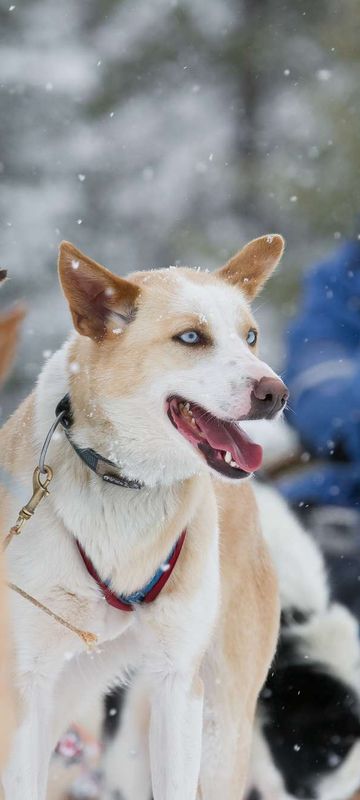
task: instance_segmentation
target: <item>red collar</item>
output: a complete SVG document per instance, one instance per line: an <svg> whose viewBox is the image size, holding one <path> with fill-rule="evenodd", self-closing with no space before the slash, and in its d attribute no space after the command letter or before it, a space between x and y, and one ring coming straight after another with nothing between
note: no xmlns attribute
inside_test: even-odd
<svg viewBox="0 0 360 800"><path fill-rule="evenodd" d="M149 582L141 589L129 595L118 595L113 592L107 582L102 581L97 572L91 560L85 552L81 544L76 540L77 546L85 566L88 572L98 585L104 597L108 604L120 610L129 612L133 610L134 605L153 602L160 593L170 577L175 566L183 546L186 535L186 528L180 536L166 561L162 564Z"/></svg>

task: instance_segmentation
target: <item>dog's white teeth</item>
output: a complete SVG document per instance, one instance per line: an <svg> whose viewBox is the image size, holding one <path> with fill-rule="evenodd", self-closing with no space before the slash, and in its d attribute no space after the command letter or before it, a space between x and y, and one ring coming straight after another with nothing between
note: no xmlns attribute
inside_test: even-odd
<svg viewBox="0 0 360 800"><path fill-rule="evenodd" d="M189 402L179 403L179 408L183 416L187 418L191 421L192 424L195 424L195 421L193 419L193 414L190 407L190 403Z"/></svg>
<svg viewBox="0 0 360 800"><path fill-rule="evenodd" d="M233 460L232 455L229 451L226 451L223 457L225 462L231 467L239 469L239 467L237 463Z"/></svg>
<svg viewBox="0 0 360 800"><path fill-rule="evenodd" d="M196 422L194 418L192 416L191 420L191 424L194 426L196 426Z"/></svg>

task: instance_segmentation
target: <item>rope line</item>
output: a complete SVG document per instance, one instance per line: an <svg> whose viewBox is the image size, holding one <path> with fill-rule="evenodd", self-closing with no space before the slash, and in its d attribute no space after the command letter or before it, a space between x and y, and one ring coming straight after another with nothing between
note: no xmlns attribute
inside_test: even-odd
<svg viewBox="0 0 360 800"><path fill-rule="evenodd" d="M49 494L47 486L51 482L53 475L52 469L45 464L45 459L52 437L62 418L65 412L63 410L56 418L51 427L46 437L40 454L39 463L35 469L33 475L33 493L27 504L20 509L17 521L10 529L3 542L3 552L7 549L15 536L19 535L22 532L23 526L34 514L39 504L43 498ZM60 624L79 637L89 650L97 641L97 636L89 631L84 631L75 626L53 611L31 595L13 583L9 582L8 585L10 589L18 594L37 608L45 613L55 621ZM41 476L45 476L42 481Z"/></svg>
<svg viewBox="0 0 360 800"><path fill-rule="evenodd" d="M16 585L8 581L8 586L22 597L49 616L72 632L79 636L89 649L97 642L97 636L90 632L81 630L63 618L59 615L52 611L38 600Z"/></svg>

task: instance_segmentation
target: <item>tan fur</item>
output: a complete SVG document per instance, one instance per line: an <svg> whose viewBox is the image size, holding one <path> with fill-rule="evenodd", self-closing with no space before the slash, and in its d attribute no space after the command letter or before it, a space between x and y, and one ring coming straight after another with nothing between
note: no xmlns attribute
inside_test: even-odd
<svg viewBox="0 0 360 800"><path fill-rule="evenodd" d="M284 248L284 241L282 237L278 235L271 234L267 236L255 239L250 242L229 260L218 273L224 279L240 288L251 301L254 298L275 269L282 255Z"/></svg>
<svg viewBox="0 0 360 800"><path fill-rule="evenodd" d="M8 753L15 721L14 698L14 693L12 683L12 662L8 618L8 608L6 595L5 582L6 578L3 560L1 557L0 568L0 706L1 710L0 731L0 768L5 764Z"/></svg>
<svg viewBox="0 0 360 800"><path fill-rule="evenodd" d="M116 276L88 257L68 242L62 242L59 263L59 273L65 295L70 299L69 305L75 328L82 334L98 340L103 338L105 331L104 318L105 312L113 307L121 308L126 313L127 308L132 306L138 293L134 285Z"/></svg>
<svg viewBox="0 0 360 800"><path fill-rule="evenodd" d="M277 641L279 618L279 605L277 581L267 548L261 535L255 499L249 482L237 488L214 481L220 514L221 611L215 637L213 659L217 666L216 679L207 695L209 706L214 707L217 716L220 712L219 729L233 729L234 745L232 752L221 751L224 744L220 739L217 743L218 750L214 757L214 771L204 776L204 798L216 796L216 791L228 800L236 800L241 797L245 786L255 710L259 690L264 683ZM217 769L224 759L229 763L225 780L222 772L220 781L217 775Z"/></svg>
<svg viewBox="0 0 360 800"><path fill-rule="evenodd" d="M247 483L236 487L225 485L214 479L213 486L220 511L220 527L221 607L211 646L205 656L201 671L205 683L204 754L197 800L216 800L220 796L230 800L241 800L246 783L255 711L259 688L263 685L274 651L278 632L279 612L278 588L274 570L259 528L258 514L251 485ZM134 745L127 725L135 726L136 734L135 739L138 755L146 770L148 762L147 744L149 717L149 700L146 687L138 676L134 680L128 693L120 738L112 743L108 761L105 752L104 771L112 789L117 786L113 770L116 766L118 754L126 752ZM129 772L138 769L138 761L131 760L121 768ZM130 800L135 800L135 795L129 794Z"/></svg>
<svg viewBox="0 0 360 800"><path fill-rule="evenodd" d="M138 550L136 559L120 575L122 591L130 592L145 583L144 575L153 574L169 552L178 532L184 528L187 520L191 518L193 527L201 526L201 550L195 536L189 537L174 574L165 589L164 593L188 593L196 590L201 570L201 565L210 531L213 517L216 512L215 501L211 491L211 479L206 474L183 482L180 496L179 511L159 533L150 550L148 541L144 540L142 551ZM30 394L23 402L0 432L1 452L5 454L1 459L2 466L14 477L29 474L29 493L31 493L31 482L30 477L37 462L38 456L32 436L32 422L34 411L34 395ZM75 416L77 408L87 408L86 392L81 392L75 377L72 395ZM7 494L0 485L0 506L6 516ZM78 467L82 482L90 481L90 474L79 461ZM200 520L198 507L202 500L204 504ZM51 462L55 473L58 465L55 457ZM77 359L81 363L81 348L75 347L78 352ZM119 579L119 572L113 578L113 582ZM101 435L97 447L101 448ZM27 536L26 526L22 535ZM86 343L80 341L81 346ZM22 436L18 437L21 430Z"/></svg>
<svg viewBox="0 0 360 800"><path fill-rule="evenodd" d="M233 485L222 483L203 472L183 481L177 492L177 510L164 526L160 524L156 535L144 539L126 565L116 564L111 575L113 586L126 593L144 584L166 556L180 531L187 526L188 536L175 570L163 592L163 599L173 597L175 606L190 603L203 579L203 568L213 542L214 522L219 514L220 533L221 601L215 636L211 645L220 681L214 684L205 671L205 687L208 680L215 691L212 700L220 729L229 725L232 729L234 746L226 756L228 785L217 785L216 773L201 775L203 800L222 794L228 800L238 800L244 788L256 699L263 682L275 647L279 613L276 583L266 548L259 529L255 500L249 482ZM97 428L89 445L101 452L103 439L115 436L109 415L99 415L100 399L105 397L108 402L146 388L149 377L154 380L173 368L175 345L171 337L184 327L193 326L194 315L182 317L175 312L178 282L184 275L196 284L218 286L220 281L240 282L248 297L253 296L279 259L283 245L281 236L251 244L217 273L210 275L183 269L138 273L126 280L116 277L67 243L62 244L59 265L60 276L76 328L82 335L74 340L69 350L70 386L75 422L96 413ZM30 478L41 444L34 437L34 397L30 396L5 426L0 435L3 466L16 478ZM147 612L147 621L161 641L164 621L155 607ZM56 476L61 467L63 452L69 445L65 441L50 461L55 477L50 491L56 492ZM179 346L176 355L177 367L186 370L190 362L189 350ZM89 472L79 460L74 469L80 488L90 480ZM254 323L249 309L244 306L239 321L239 331ZM194 694L200 693L202 684L198 675L203 652L198 652L199 663L194 666ZM207 331L209 342L204 346L211 348L211 324L197 320ZM73 613L81 624L79 606L74 600ZM202 355L193 351L191 355L192 367ZM246 261L250 282L244 283ZM116 368L121 347L121 370ZM121 340L116 331L119 324Z"/></svg>
<svg viewBox="0 0 360 800"><path fill-rule="evenodd" d="M6 578L4 561L0 549L0 707L1 711L0 720L0 768L4 765L9 749L12 731L14 727L14 694L11 677L12 667L12 659L9 630L7 601L5 583ZM18 340L20 324L24 316L24 310L23 306L18 306L0 316L0 386L3 384L9 373L14 357ZM5 271L1 271L0 282L6 277Z"/></svg>
<svg viewBox="0 0 360 800"><path fill-rule="evenodd" d="M0 315L0 386L4 383L10 371L14 358L19 336L19 329L25 314L25 309L23 305L18 305L10 310Z"/></svg>

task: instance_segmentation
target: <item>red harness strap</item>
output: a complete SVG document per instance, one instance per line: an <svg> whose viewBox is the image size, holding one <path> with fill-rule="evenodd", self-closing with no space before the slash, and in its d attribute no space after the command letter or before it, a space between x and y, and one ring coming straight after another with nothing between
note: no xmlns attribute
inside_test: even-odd
<svg viewBox="0 0 360 800"><path fill-rule="evenodd" d="M158 596L169 579L175 566L183 546L186 535L186 530L184 530L178 540L169 557L166 561L157 571L153 577L144 588L136 592L129 596L115 594L105 582L101 580L91 560L87 555L79 541L76 540L77 546L85 566L88 572L98 585L107 603L117 609L128 612L133 610L134 605L153 602Z"/></svg>

